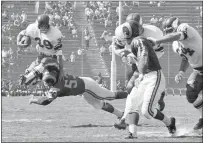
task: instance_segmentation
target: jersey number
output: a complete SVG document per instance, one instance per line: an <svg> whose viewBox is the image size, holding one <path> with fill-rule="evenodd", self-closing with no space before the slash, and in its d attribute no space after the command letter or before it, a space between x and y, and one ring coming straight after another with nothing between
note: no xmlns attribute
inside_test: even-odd
<svg viewBox="0 0 203 143"><path fill-rule="evenodd" d="M77 88L77 81L75 80L65 80L65 87L70 88Z"/></svg>
<svg viewBox="0 0 203 143"><path fill-rule="evenodd" d="M44 47L48 49L52 49L53 47L53 45L47 40L43 40L43 42L40 41L42 40L38 37L34 39L37 41L38 41L39 46L43 48L44 48Z"/></svg>

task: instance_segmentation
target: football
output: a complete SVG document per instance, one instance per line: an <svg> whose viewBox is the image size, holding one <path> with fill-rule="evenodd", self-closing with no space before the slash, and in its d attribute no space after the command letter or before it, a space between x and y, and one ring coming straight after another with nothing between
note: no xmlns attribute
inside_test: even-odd
<svg viewBox="0 0 203 143"><path fill-rule="evenodd" d="M20 42L25 45L24 48L26 48L30 46L31 44L31 38L28 36L24 36L22 37Z"/></svg>

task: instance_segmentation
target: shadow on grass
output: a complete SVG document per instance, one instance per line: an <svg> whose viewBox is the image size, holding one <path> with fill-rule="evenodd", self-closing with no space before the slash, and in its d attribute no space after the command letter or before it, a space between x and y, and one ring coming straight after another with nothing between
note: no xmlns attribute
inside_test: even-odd
<svg viewBox="0 0 203 143"><path fill-rule="evenodd" d="M71 128L86 128L99 127L113 127L113 125L95 125L90 124L86 125L81 125L75 126L71 126Z"/></svg>

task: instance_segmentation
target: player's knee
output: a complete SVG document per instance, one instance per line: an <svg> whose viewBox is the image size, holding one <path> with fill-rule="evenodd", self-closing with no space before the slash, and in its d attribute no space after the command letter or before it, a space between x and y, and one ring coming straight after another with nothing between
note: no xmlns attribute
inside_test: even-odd
<svg viewBox="0 0 203 143"><path fill-rule="evenodd" d="M148 119L151 119L152 117L152 115L150 115L148 108L142 108L141 111L144 116Z"/></svg>
<svg viewBox="0 0 203 143"><path fill-rule="evenodd" d="M194 102L193 101L193 106L198 109L202 107L203 107L203 103L202 96L200 93Z"/></svg>
<svg viewBox="0 0 203 143"><path fill-rule="evenodd" d="M186 96L189 103L194 103L198 96L198 94L195 88L193 87L189 84L187 84L186 87Z"/></svg>

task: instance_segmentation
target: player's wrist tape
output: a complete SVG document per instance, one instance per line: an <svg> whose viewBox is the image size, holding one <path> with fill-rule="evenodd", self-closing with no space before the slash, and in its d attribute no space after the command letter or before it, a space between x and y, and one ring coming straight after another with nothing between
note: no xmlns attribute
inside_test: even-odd
<svg viewBox="0 0 203 143"><path fill-rule="evenodd" d="M183 71L179 71L179 74L183 75L185 73Z"/></svg>

